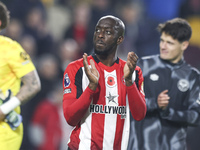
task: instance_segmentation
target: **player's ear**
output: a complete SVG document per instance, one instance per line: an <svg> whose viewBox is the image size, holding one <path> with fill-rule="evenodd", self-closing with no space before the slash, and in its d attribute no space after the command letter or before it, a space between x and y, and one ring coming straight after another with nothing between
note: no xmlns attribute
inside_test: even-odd
<svg viewBox="0 0 200 150"><path fill-rule="evenodd" d="M119 36L117 42L118 45L123 42L124 38L123 36Z"/></svg>
<svg viewBox="0 0 200 150"><path fill-rule="evenodd" d="M0 28L1 30L2 21L0 19Z"/></svg>
<svg viewBox="0 0 200 150"><path fill-rule="evenodd" d="M183 43L182 41L181 48L184 52L185 51L189 45L189 41L184 41Z"/></svg>

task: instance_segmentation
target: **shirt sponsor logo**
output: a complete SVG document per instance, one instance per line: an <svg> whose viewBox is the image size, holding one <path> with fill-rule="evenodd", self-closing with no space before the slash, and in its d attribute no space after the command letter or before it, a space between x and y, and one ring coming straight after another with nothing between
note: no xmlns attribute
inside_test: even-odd
<svg viewBox="0 0 200 150"><path fill-rule="evenodd" d="M71 88L66 89L64 90L64 94L72 93L71 92Z"/></svg>
<svg viewBox="0 0 200 150"><path fill-rule="evenodd" d="M66 73L64 77L64 87L68 87L70 84L70 80L67 73Z"/></svg>
<svg viewBox="0 0 200 150"><path fill-rule="evenodd" d="M121 119L125 119L126 117L125 118L126 114L126 106L115 106L103 105L105 106L96 104L91 104L89 108L89 111L92 113L108 114L117 114L121 115Z"/></svg>
<svg viewBox="0 0 200 150"><path fill-rule="evenodd" d="M178 89L182 92L186 92L189 88L189 82L185 79L180 79L177 84Z"/></svg>

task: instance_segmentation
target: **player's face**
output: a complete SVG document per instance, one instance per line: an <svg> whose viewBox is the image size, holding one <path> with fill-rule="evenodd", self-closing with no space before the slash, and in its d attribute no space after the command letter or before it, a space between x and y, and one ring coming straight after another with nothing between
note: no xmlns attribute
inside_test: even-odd
<svg viewBox="0 0 200 150"><path fill-rule="evenodd" d="M116 50L117 46L118 35L118 31L115 28L116 22L113 20L109 18L106 18L101 20L97 23L94 34L93 41L95 52L96 54L101 55L107 55Z"/></svg>
<svg viewBox="0 0 200 150"><path fill-rule="evenodd" d="M162 59L170 61L172 63L176 63L180 61L183 55L182 43L181 43L177 40L173 39L170 35L164 33L164 31L161 35L160 40L160 56Z"/></svg>

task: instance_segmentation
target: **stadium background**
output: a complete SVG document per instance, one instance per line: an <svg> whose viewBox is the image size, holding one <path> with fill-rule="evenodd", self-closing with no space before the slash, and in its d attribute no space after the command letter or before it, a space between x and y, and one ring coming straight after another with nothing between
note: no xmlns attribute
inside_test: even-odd
<svg viewBox="0 0 200 150"><path fill-rule="evenodd" d="M200 0L136 0L95 0L2 0L6 5L10 11L11 19L10 24L7 29L2 31L1 34L5 35L19 42L26 51L28 52L37 68L42 84L42 89L39 94L27 103L22 106L22 112L24 123L24 139L22 145L21 150L34 150L36 146L48 138L54 141L49 141L49 145L53 143L58 143L60 147L55 150L62 150L66 149L69 136L72 127L68 126L63 117L62 112L62 79L63 73L68 63L76 59L81 58L84 52L92 54L92 41L94 28L96 23L99 18L105 15L114 15L120 18L124 21L126 28L125 39L118 52L119 57L126 59L128 51L135 51L139 57L159 53L159 35L156 30L157 24L176 17L181 17L187 19L192 26L193 34L191 39L189 48L185 51L185 60L200 71ZM200 127L196 128L190 128L188 131L188 150L197 150L200 146L198 139L200 139ZM49 133L46 139L42 133ZM37 125L45 127L37 129Z"/></svg>

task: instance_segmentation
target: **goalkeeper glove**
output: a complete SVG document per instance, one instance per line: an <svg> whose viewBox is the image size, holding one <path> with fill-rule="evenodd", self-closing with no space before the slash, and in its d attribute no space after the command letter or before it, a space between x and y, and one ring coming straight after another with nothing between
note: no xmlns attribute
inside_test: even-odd
<svg viewBox="0 0 200 150"><path fill-rule="evenodd" d="M14 111L13 109L12 111L7 114L5 118L5 122L7 122L11 128L12 130L16 130L17 127L21 124L22 120L22 116ZM4 102L5 103L11 98L12 94L11 90L9 89L7 92L6 96L7 94L6 98L1 91L0 93L0 104L1 106Z"/></svg>
<svg viewBox="0 0 200 150"><path fill-rule="evenodd" d="M11 128L12 130L16 130L17 127L21 124L22 120L22 116L21 115L17 113L13 110L14 111L11 111L7 116L6 114L5 122L7 122Z"/></svg>

